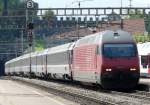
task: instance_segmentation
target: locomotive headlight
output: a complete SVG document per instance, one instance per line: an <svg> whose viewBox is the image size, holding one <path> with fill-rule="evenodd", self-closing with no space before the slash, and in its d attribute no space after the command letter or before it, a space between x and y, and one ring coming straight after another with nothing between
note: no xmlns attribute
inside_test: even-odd
<svg viewBox="0 0 150 105"><path fill-rule="evenodd" d="M134 68L130 68L130 71L136 71L138 69Z"/></svg>
<svg viewBox="0 0 150 105"><path fill-rule="evenodd" d="M112 69L106 69L106 71L112 71Z"/></svg>

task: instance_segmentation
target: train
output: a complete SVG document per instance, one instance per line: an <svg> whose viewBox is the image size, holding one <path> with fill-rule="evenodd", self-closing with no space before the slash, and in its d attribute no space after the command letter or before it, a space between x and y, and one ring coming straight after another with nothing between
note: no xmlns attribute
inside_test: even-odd
<svg viewBox="0 0 150 105"><path fill-rule="evenodd" d="M137 46L139 54L140 69L140 76L143 77L150 77L150 42L146 42L144 43L138 43Z"/></svg>
<svg viewBox="0 0 150 105"><path fill-rule="evenodd" d="M33 77L39 77L51 79L65 80L74 81L78 81L82 83L85 83L100 86L106 89L129 89L134 88L138 84L140 76L139 61L138 55L137 46L130 33L122 30L107 30L95 33L81 38L74 42L65 44L50 48L44 50L39 52L34 52L26 54L11 60L5 63L5 71L6 75L16 75L27 76L31 75Z"/></svg>

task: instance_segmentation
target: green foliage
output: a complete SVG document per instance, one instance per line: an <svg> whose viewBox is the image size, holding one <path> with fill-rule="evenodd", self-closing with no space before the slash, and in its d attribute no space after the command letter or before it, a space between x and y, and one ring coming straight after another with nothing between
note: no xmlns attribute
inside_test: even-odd
<svg viewBox="0 0 150 105"><path fill-rule="evenodd" d="M131 19L135 19L144 18L144 15L143 15L141 10L137 10L137 14L135 16L135 11L130 10L129 13L130 14L129 17Z"/></svg>
<svg viewBox="0 0 150 105"><path fill-rule="evenodd" d="M48 11L45 11L45 13L43 17L43 19L50 21L54 16L54 12L50 10L46 10Z"/></svg>
<svg viewBox="0 0 150 105"><path fill-rule="evenodd" d="M0 40L5 41L5 40L9 41L13 41L17 38L15 37L19 37L19 39L21 34L20 30L10 29L13 28L19 28L26 27L26 16L25 18L26 10L25 12L26 4L26 0L7 0L8 2L8 16L11 15L11 16L15 16L24 15L24 17L18 17L14 18L10 17L2 17L0 16ZM3 11L2 8L3 10L3 4L4 6L3 0L0 0L0 14L1 16ZM31 11L33 12L29 12L29 15L35 14L35 18L36 16L37 11ZM34 3L34 8L38 8L38 4L36 3ZM20 10L22 11L17 11Z"/></svg>
<svg viewBox="0 0 150 105"><path fill-rule="evenodd" d="M11 26L11 27L15 26L21 28L19 27L24 27L26 26L25 22L26 24L26 19L25 14L26 16L26 9L25 11L26 5L26 0L7 0L8 2L8 16L25 16L23 17L18 17L14 18L8 17L9 18L5 17L6 18L1 17L0 20L0 27L5 28L10 28L7 26ZM4 5L3 0L0 0L0 13L1 13L0 15L2 15L3 3ZM34 15L36 18L37 14L37 11L33 10L34 11L29 11L28 15ZM38 4L34 2L34 8L38 8ZM31 18L28 19L31 20Z"/></svg>
<svg viewBox="0 0 150 105"><path fill-rule="evenodd" d="M2 5L2 0L0 0L0 14L2 14L3 4Z"/></svg>
<svg viewBox="0 0 150 105"><path fill-rule="evenodd" d="M150 41L150 35L134 35L133 37L136 42L145 42Z"/></svg>
<svg viewBox="0 0 150 105"><path fill-rule="evenodd" d="M24 1L20 0L7 0L8 2L8 9L12 9L19 8L17 7L21 5L20 4ZM2 15L3 3L4 5L3 1L4 0L0 0L0 12Z"/></svg>
<svg viewBox="0 0 150 105"><path fill-rule="evenodd" d="M37 39L35 42L35 51L40 51L44 49L44 41L41 39Z"/></svg>
<svg viewBox="0 0 150 105"><path fill-rule="evenodd" d="M25 9L26 7L26 0L7 0L8 2L8 10L14 10L21 9ZM9 15L21 15L25 14L25 10L24 12L17 11L19 12L13 11L9 11ZM0 12L2 15L3 4L3 0L0 0ZM38 4L34 2L34 8L38 8Z"/></svg>
<svg viewBox="0 0 150 105"><path fill-rule="evenodd" d="M43 20L46 20L48 24L44 26L49 27L53 24L52 23L54 18L53 19L54 15L54 12L50 10L46 10L48 11L45 11L45 13L43 17Z"/></svg>
<svg viewBox="0 0 150 105"><path fill-rule="evenodd" d="M145 24L146 30L150 35L150 15L147 15L146 19L145 17Z"/></svg>

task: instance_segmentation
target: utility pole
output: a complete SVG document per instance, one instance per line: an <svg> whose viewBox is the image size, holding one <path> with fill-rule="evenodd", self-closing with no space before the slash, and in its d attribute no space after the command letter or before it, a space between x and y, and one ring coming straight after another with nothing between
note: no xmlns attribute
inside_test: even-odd
<svg viewBox="0 0 150 105"><path fill-rule="evenodd" d="M21 51L23 55L24 49L24 33L22 29L21 32Z"/></svg>
<svg viewBox="0 0 150 105"><path fill-rule="evenodd" d="M33 29L34 27L32 22L29 22L28 14L29 16L28 11L28 9L30 9L34 8L34 2L31 0L27 0L26 3L26 29L27 33L26 31L28 38L29 43L30 55L30 67L29 76L31 79L32 75L32 67L31 62L32 64L31 57L31 53L33 49L32 46L33 48Z"/></svg>
<svg viewBox="0 0 150 105"><path fill-rule="evenodd" d="M26 31L28 38L29 43L29 47L35 47L33 45L33 23L31 18L29 21L29 15L28 11L29 9L33 9L34 7L34 2L31 0L27 0L26 3ZM34 48L31 49L33 50Z"/></svg>
<svg viewBox="0 0 150 105"><path fill-rule="evenodd" d="M79 16L77 19L77 36L78 38L76 39L79 39L79 22L78 18L79 20ZM78 4L79 10L80 12L80 0ZM77 11L78 13L78 10Z"/></svg>
<svg viewBox="0 0 150 105"><path fill-rule="evenodd" d="M129 0L130 4L129 5L130 9L132 6L132 0Z"/></svg>
<svg viewBox="0 0 150 105"><path fill-rule="evenodd" d="M121 9L123 5L122 0L121 1Z"/></svg>
<svg viewBox="0 0 150 105"><path fill-rule="evenodd" d="M81 5L81 2L91 1L95 1L93 0L74 0L74 1L67 5L65 5L66 8L76 3L78 3L78 6Z"/></svg>
<svg viewBox="0 0 150 105"><path fill-rule="evenodd" d="M81 2L91 1L95 1L93 0L78 0L71 3L72 6L74 3L78 3L78 6L79 10L77 10L77 15L79 13L81 5ZM79 20L78 19L80 18L77 18L76 28L77 30L77 38L78 40L80 36L79 35ZM66 5L66 7L67 7L67 6Z"/></svg>

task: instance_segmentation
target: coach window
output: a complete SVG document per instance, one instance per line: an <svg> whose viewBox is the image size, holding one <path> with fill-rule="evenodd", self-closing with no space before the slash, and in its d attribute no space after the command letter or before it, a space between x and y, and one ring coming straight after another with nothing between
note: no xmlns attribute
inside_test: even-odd
<svg viewBox="0 0 150 105"><path fill-rule="evenodd" d="M69 54L65 51L66 52L61 52L53 54L49 54L47 59L47 63L51 65L64 65L68 63L68 55L66 54Z"/></svg>
<svg viewBox="0 0 150 105"><path fill-rule="evenodd" d="M148 57L146 56L141 56L141 66L142 64L143 68L147 68L148 62Z"/></svg>

